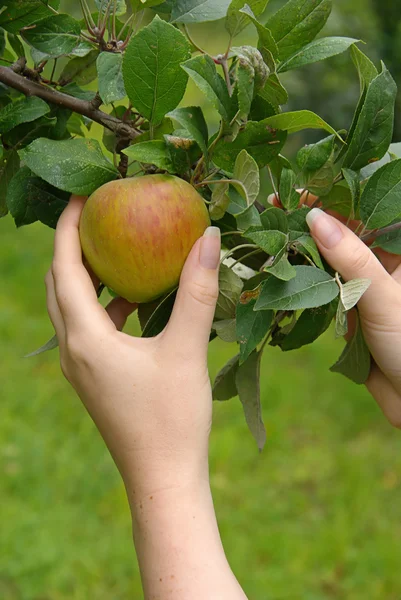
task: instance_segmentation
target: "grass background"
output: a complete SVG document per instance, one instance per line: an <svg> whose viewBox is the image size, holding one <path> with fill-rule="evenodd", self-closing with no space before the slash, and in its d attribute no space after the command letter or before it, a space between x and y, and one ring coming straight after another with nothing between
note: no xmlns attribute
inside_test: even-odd
<svg viewBox="0 0 401 600"><path fill-rule="evenodd" d="M269 439L264 453L260 456L245 424L239 400L216 405L211 443L211 480L222 537L232 567L251 600L400 600L401 596L401 439L399 433L391 429L366 391L327 371L341 353L342 343L329 332L313 346L287 355L268 347L262 367L262 398ZM0 220L1 257L0 262L0 410L0 600L119 600L143 597L131 537L130 517L122 483L98 433L73 392L60 374L57 351L27 360L21 356L41 345L53 334L46 312L43 279L51 259L53 232L38 224L15 231L11 217ZM333 89L330 103L346 98L354 107L358 86L352 73L353 88L336 97L344 57L326 69ZM210 346L210 369L212 377L235 351L232 346L217 341ZM212 25L204 42L210 51L222 50L219 29ZM304 94L308 83L302 74L286 82L293 93ZM345 2L338 2L343 8L333 16L334 29L341 15L348 22ZM367 15L363 12L351 24L354 31ZM135 317L128 327L132 333L139 333ZM191 87L192 101L199 102ZM205 35L199 27L197 40Z"/></svg>

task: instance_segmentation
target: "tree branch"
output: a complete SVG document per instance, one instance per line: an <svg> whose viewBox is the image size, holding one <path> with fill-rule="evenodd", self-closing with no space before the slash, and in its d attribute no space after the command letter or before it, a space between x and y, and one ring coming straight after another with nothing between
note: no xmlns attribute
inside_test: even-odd
<svg viewBox="0 0 401 600"><path fill-rule="evenodd" d="M30 69L26 68L24 59L24 65L20 58L15 64L10 67L0 66L0 82L13 88L21 92L27 96L35 96L55 105L60 106L87 117L115 133L118 137L130 140L135 139L140 133L129 124L98 109L90 102L82 100L61 92L57 91L42 84L27 78L32 77L32 73L35 73L35 78L39 78L38 74ZM24 73L27 77L25 77L19 73Z"/></svg>
<svg viewBox="0 0 401 600"><path fill-rule="evenodd" d="M361 237L360 239L367 244L374 241L376 239L381 236L401 229L401 222L400 222L388 226L378 230L366 234L362 236Z"/></svg>

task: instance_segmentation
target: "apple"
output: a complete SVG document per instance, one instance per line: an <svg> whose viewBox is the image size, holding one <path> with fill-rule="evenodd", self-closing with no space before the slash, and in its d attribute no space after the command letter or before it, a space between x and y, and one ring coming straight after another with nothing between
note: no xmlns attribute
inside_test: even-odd
<svg viewBox="0 0 401 600"><path fill-rule="evenodd" d="M102 282L120 296L134 303L146 303L154 300L176 287L185 262L196 240L201 237L211 222L203 199L192 185L181 179L173 176L160 174L118 180L107 183L95 191L85 203L80 222L80 236L83 252L91 268Z"/></svg>

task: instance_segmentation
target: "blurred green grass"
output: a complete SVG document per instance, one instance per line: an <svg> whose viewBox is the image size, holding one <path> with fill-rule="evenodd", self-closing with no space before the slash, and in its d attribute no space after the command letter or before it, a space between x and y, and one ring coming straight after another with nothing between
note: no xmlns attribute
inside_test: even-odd
<svg viewBox="0 0 401 600"><path fill-rule="evenodd" d="M341 351L341 342L334 342L331 332L314 346L288 355L269 348L263 364L262 396L269 443L261 456L246 429L239 400L216 405L211 443L211 479L222 536L232 567L252 600L304 599L397 600L401 597L400 542L401 453L399 432L391 430L367 392L326 371ZM57 350L30 360L21 356L43 343L53 332L46 314L43 279L50 262L53 233L39 224L15 231L11 218L0 220L0 234L2 243L0 303L1 393L0 449L2 481L0 489L1 522L0 596L1 600L99 600L143 597L132 543L129 513L120 478L93 424L59 371ZM213 377L235 348L215 341L210 348L210 369ZM128 328L134 333L138 331L135 318Z"/></svg>

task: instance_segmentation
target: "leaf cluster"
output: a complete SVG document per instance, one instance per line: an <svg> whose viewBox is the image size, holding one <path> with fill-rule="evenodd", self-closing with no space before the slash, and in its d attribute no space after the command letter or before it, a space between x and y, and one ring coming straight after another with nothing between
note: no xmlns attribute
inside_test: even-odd
<svg viewBox="0 0 401 600"><path fill-rule="evenodd" d="M332 0L290 0L267 20L263 18L269 0L96 0L92 6L81 0L82 20L60 13L58 0L0 0L0 152L0 216L10 212L18 227L39 221L54 228L70 193L89 194L108 181L122 177L166 172L187 180L202 194L214 224L220 227L226 253L220 271L220 295L211 337L238 343L239 352L220 372L214 386L214 398L223 401L239 394L249 427L261 449L265 441L259 389L262 352L269 344L287 352L312 343L328 329L334 318L338 337L348 332L348 312L353 309L370 283L366 281L343 282L322 259L306 225L307 206L300 207L300 192L319 196L322 207L361 221L359 234L372 233L375 246L401 255L401 148L392 142L397 86L385 65L375 66L362 51L358 39L342 37L318 37L332 10ZM352 123L339 132L311 110L285 111L289 98L280 74L328 59L347 50L355 66L361 92ZM331 369L363 384L370 370L370 356L358 324L337 364ZM191 25L224 19L230 43L214 57L195 42ZM167 323L175 298L174 292L153 305L139 307L144 336L156 335ZM323 131L320 142L300 148L292 163L285 155L288 137L306 128ZM207 121L201 107L182 105L189 79L199 89L199 104L208 103L219 117L217 132ZM265 171L281 204L267 209L260 182ZM246 26L254 30L255 45L236 45L237 36ZM94 121L104 126L103 144L90 137ZM84 87L96 80L97 94Z"/></svg>

